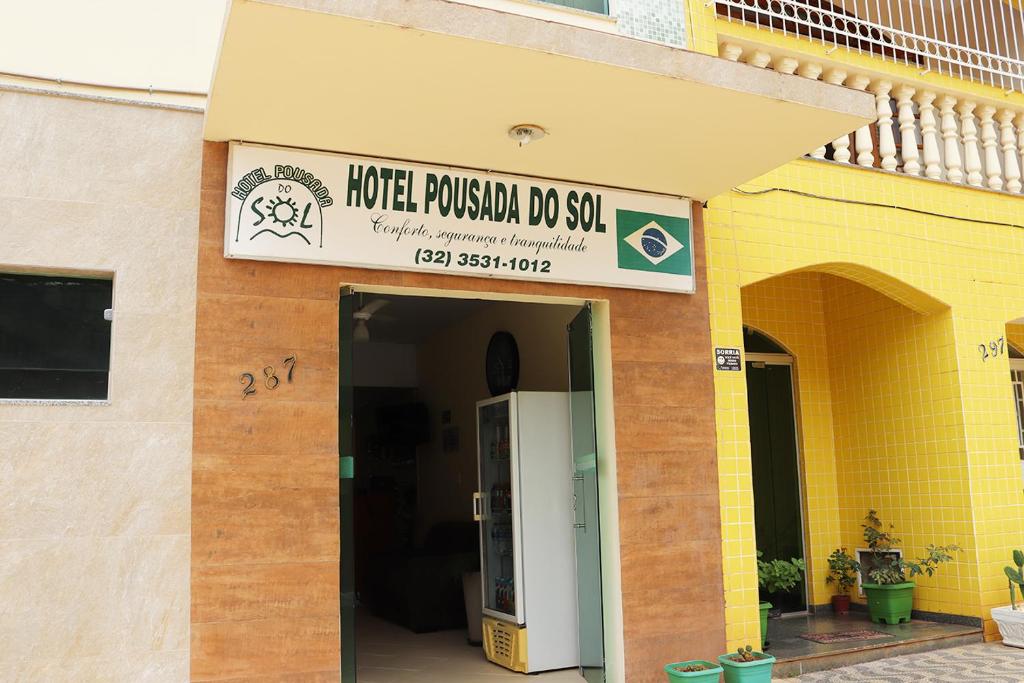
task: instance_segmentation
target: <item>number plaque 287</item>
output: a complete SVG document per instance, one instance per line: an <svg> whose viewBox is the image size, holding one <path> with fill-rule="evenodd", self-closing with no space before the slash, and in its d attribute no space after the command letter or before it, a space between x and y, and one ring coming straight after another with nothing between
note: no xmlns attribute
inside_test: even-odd
<svg viewBox="0 0 1024 683"><path fill-rule="evenodd" d="M239 380L242 385L243 383L242 396L243 400L248 396L256 393L256 378L254 374L249 372L245 372L240 375ZM281 381L277 375L274 366L265 366L263 369L263 383L267 390L273 390L277 388ZM294 368L298 357L294 354L282 360L282 364L287 368L286 383L292 383Z"/></svg>

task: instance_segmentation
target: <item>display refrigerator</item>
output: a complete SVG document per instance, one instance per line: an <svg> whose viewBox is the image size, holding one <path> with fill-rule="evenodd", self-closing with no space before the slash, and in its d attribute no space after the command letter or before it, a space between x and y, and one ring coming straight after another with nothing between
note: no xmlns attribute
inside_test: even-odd
<svg viewBox="0 0 1024 683"><path fill-rule="evenodd" d="M578 666L577 600L571 488L572 476L569 394L556 392L516 392L477 402L478 490L474 495L474 516L480 527L484 650L489 660L515 671L530 673Z"/></svg>

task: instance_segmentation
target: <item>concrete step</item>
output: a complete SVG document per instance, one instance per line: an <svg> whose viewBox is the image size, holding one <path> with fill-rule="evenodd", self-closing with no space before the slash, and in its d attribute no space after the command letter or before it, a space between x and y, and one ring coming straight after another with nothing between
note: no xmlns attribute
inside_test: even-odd
<svg viewBox="0 0 1024 683"><path fill-rule="evenodd" d="M940 634L907 640L877 644L870 641L852 642L849 648L825 653L812 654L789 658L778 659L773 670L773 678L792 678L801 674L837 668L885 658L975 644L984 642L982 629L964 628L956 633Z"/></svg>

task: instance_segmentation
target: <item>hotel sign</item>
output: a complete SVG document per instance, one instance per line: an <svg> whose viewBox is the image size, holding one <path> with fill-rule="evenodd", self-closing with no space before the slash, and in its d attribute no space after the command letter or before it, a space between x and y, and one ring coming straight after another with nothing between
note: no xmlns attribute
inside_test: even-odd
<svg viewBox="0 0 1024 683"><path fill-rule="evenodd" d="M402 162L232 143L229 151L225 246L226 257L544 281L692 293L694 286L690 201L677 198Z"/></svg>

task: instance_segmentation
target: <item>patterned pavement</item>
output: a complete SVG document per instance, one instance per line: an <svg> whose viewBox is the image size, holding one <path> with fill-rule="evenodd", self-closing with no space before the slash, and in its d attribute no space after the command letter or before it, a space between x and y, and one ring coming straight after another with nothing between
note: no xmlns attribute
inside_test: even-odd
<svg viewBox="0 0 1024 683"><path fill-rule="evenodd" d="M779 683L1012 683L1024 683L1024 649L1008 647L998 643L991 643L939 650L925 653L895 657L826 671L804 674L797 678L775 679Z"/></svg>

